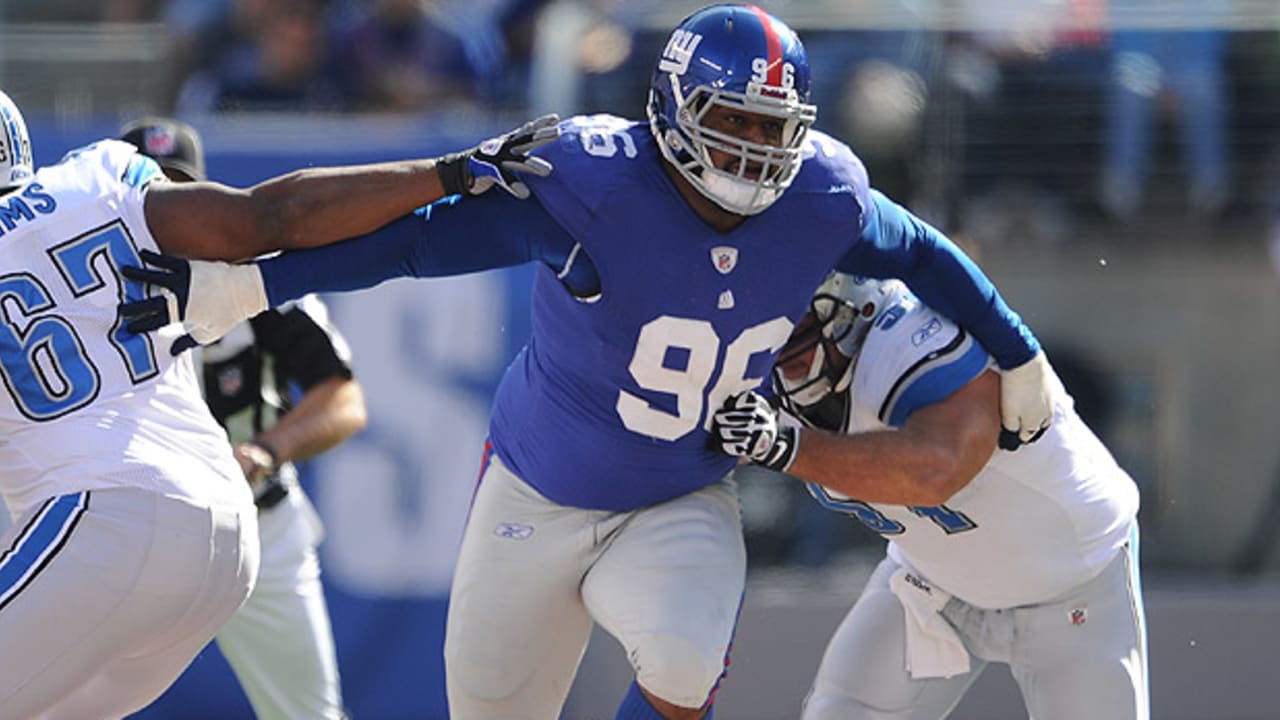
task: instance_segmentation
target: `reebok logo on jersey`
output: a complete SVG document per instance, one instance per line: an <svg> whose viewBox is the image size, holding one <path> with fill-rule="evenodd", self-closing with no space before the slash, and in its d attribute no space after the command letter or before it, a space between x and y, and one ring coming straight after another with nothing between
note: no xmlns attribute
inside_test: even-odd
<svg viewBox="0 0 1280 720"><path fill-rule="evenodd" d="M738 252L737 248L726 246L716 246L711 249L711 258L714 266L719 273L726 275L733 271L736 266L738 258Z"/></svg>
<svg viewBox="0 0 1280 720"><path fill-rule="evenodd" d="M717 308L724 310L732 309L735 305L735 300L731 290L725 290L719 295Z"/></svg>
<svg viewBox="0 0 1280 720"><path fill-rule="evenodd" d="M929 338L936 334L942 327L940 320L936 318L932 318L927 323L912 334L912 345L919 346Z"/></svg>
<svg viewBox="0 0 1280 720"><path fill-rule="evenodd" d="M534 532L534 527L521 524L504 522L498 524L494 531L495 535L508 539L517 540L524 540L530 537Z"/></svg>

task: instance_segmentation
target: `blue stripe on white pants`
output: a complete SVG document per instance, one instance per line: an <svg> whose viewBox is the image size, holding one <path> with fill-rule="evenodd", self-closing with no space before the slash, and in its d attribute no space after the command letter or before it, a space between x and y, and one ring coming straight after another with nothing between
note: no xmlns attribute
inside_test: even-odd
<svg viewBox="0 0 1280 720"><path fill-rule="evenodd" d="M258 563L256 512L250 502L233 508L213 508L134 486L93 490L92 500L58 550L39 567L37 573L0 613L0 720L115 718L126 716L151 703L175 678L247 597ZM52 506L39 504L25 512L0 543L0 547L19 547L16 538L32 535ZM39 554L14 553L30 560Z"/></svg>
<svg viewBox="0 0 1280 720"><path fill-rule="evenodd" d="M50 499L32 519L30 523L18 533L13 543L0 554L0 610L27 586L63 545L88 505L90 493L84 492L60 496Z"/></svg>

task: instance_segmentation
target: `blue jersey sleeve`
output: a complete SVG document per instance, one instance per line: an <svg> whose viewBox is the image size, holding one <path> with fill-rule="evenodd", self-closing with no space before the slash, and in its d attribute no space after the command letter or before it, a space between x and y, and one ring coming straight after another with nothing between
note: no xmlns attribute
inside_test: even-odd
<svg viewBox="0 0 1280 720"><path fill-rule="evenodd" d="M321 248L288 252L259 262L269 303L273 307L311 292L338 292L368 288L397 277L437 277L517 265L536 260L548 264L575 293L591 294L596 279L589 263L577 261L575 240L534 200L519 200L503 193L496 192L473 198L448 197L397 220L372 233Z"/></svg>
<svg viewBox="0 0 1280 720"><path fill-rule="evenodd" d="M1002 368L1016 367L1030 360L1040 349L1040 344L1030 329L1006 303L984 273L945 235L879 192L872 189L862 236L836 266L840 271L873 277L902 279L922 301L970 331L987 349Z"/></svg>

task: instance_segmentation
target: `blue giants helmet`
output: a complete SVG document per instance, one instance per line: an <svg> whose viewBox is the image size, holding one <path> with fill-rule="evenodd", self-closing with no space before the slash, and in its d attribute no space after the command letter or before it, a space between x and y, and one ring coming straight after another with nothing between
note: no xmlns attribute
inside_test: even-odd
<svg viewBox="0 0 1280 720"><path fill-rule="evenodd" d="M31 177L34 172L29 135L22 115L15 103L4 93L0 90L0 190L21 184Z"/></svg>
<svg viewBox="0 0 1280 720"><path fill-rule="evenodd" d="M809 103L810 82L808 57L797 35L785 24L758 7L747 5L717 5L702 9L685 19L671 34L653 75L647 109L650 126L664 157L701 193L729 212L745 215L758 214L777 200L794 179L801 165L801 150L807 130L816 118L816 107ZM782 144L775 146L746 141L705 127L702 119L715 105L777 118L783 122ZM722 170L712 165L709 148L738 157L734 170Z"/></svg>

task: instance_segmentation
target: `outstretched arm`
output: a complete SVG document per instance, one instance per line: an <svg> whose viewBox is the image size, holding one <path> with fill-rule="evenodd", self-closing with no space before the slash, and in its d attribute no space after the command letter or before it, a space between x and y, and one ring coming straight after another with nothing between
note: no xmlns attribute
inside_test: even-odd
<svg viewBox="0 0 1280 720"><path fill-rule="evenodd" d="M269 306L276 306L311 292L349 291L371 287L395 277L441 277L541 261L559 272L572 250L574 241L536 200L522 201L499 194L462 202L451 199L442 200L370 234L320 249L285 253L258 262Z"/></svg>
<svg viewBox="0 0 1280 720"><path fill-rule="evenodd" d="M145 206L147 223L160 248L166 253L197 258L237 261L277 249L313 247L368 232L445 194L433 159L348 167L307 169L281 176L247 189L239 189L213 182L156 183L148 190Z"/></svg>
<svg viewBox="0 0 1280 720"><path fill-rule="evenodd" d="M267 309L312 292L346 291L371 287L391 278L451 275L539 260L556 270L573 292L584 296L598 290L598 281L588 260L573 262L575 242L535 201L521 201L499 193L463 202L445 200L360 237L321 248L289 252L245 265L186 260L143 252L143 259L151 268L124 267L122 272L128 279L166 288L170 292L121 305L120 311L130 332L147 332L174 322L186 322L190 333L171 348L175 354L197 343L211 342L239 322Z"/></svg>
<svg viewBox="0 0 1280 720"><path fill-rule="evenodd" d="M304 169L273 178L245 190L213 182L153 183L144 202L147 224L161 249L168 254L219 260L240 260L275 250L315 247L372 231L428 203L452 194L479 194L496 185L521 198L529 195L517 173L547 175L551 165L527 153L558 137L558 118L550 114L473 149L436 159L419 159L355 166Z"/></svg>
<svg viewBox="0 0 1280 720"><path fill-rule="evenodd" d="M1021 443L1034 441L1052 421L1055 403L1051 369L1032 330L1012 311L983 272L946 236L876 190L871 190L862 238L840 262L836 269L880 278L897 277L903 279L920 299L971 332L989 351L1003 370L1000 406L1004 433L999 446L1012 451Z"/></svg>
<svg viewBox="0 0 1280 720"><path fill-rule="evenodd" d="M900 278L927 305L940 312L973 334L993 356L1002 369L1023 365L1040 351L1040 344L1030 329L1007 304L981 269L941 232L879 192L871 189L871 203L861 239L837 265L837 269L851 274L882 278Z"/></svg>

